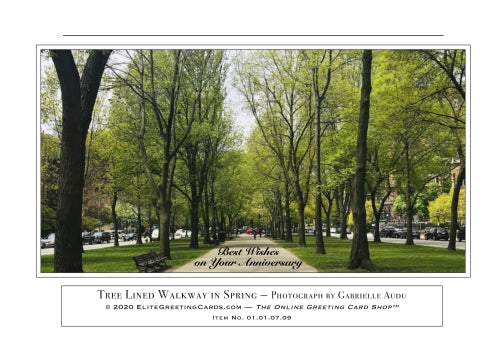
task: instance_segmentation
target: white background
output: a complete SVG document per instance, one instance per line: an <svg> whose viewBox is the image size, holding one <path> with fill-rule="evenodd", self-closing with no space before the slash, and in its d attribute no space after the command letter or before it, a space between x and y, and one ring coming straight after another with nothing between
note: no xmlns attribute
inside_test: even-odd
<svg viewBox="0 0 504 360"><path fill-rule="evenodd" d="M389 327L393 326L414 327L438 327L443 325L443 316L442 286L261 286L211 286L207 285L201 286L75 286L62 286L62 326L68 327L95 326L155 326L178 327L182 326L243 327L259 326L294 327L340 327L344 326ZM161 294L174 294L174 297L159 295Z"/></svg>
<svg viewBox="0 0 504 360"><path fill-rule="evenodd" d="M340 358L409 359L444 358L488 358L500 353L501 333L502 307L501 288L502 281L501 186L502 91L499 85L502 77L501 11L492 2L448 1L428 0L408 5L403 1L364 1L354 2L292 1L288 2L258 1L250 3L232 1L182 2L109 2L92 0L75 4L67 1L11 2L2 8L1 102L2 106L1 127L1 223L3 228L0 267L2 279L0 302L2 337L1 358L76 359L100 358L135 359L152 357L241 359L264 358L300 359L321 357ZM36 266L38 237L36 229L36 44L147 44L170 43L168 38L151 38L63 37L62 34L265 34L310 34L314 35L363 34L442 34L444 37L341 37L324 40L329 43L356 44L470 44L472 49L471 88L471 168L467 176L471 189L471 278L386 278L280 279L276 278L146 279L140 284L199 284L210 281L216 284L261 284L388 285L444 285L444 327L440 328L125 328L61 328L61 284L98 285L102 284L125 285L139 284L139 279L107 278L37 278ZM311 38L301 38L300 42L311 43ZM244 42L234 38L225 42Z"/></svg>

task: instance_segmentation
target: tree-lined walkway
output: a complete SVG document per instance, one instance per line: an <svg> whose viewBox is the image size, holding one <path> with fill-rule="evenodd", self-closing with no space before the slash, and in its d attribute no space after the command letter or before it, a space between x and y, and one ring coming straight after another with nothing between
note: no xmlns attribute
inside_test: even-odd
<svg viewBox="0 0 504 360"><path fill-rule="evenodd" d="M267 238L257 236L255 240L252 235L239 235L236 239L229 240L213 249L197 259L177 268L167 270L166 272L186 272L190 273L195 272L215 273L226 272L262 272L266 273L271 272L293 273L306 272L318 272L315 268L303 262L296 256Z"/></svg>

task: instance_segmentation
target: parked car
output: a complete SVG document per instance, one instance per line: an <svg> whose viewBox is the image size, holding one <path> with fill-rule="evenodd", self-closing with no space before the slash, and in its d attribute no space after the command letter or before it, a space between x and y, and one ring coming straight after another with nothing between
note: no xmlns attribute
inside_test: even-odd
<svg viewBox="0 0 504 360"><path fill-rule="evenodd" d="M386 226L381 229L380 230L380 237L391 238L396 237L396 228L392 226Z"/></svg>
<svg viewBox="0 0 504 360"><path fill-rule="evenodd" d="M81 237L83 244L93 244L94 242L94 238L90 232L82 232L81 235Z"/></svg>
<svg viewBox="0 0 504 360"><path fill-rule="evenodd" d="M395 231L394 237L399 238L406 238L407 233L407 229L405 228L396 228Z"/></svg>
<svg viewBox="0 0 504 360"><path fill-rule="evenodd" d="M258 235L260 231L258 228L249 228L248 230L247 228L246 234L254 234L255 231L256 235ZM264 229L263 232L264 234Z"/></svg>
<svg viewBox="0 0 504 360"><path fill-rule="evenodd" d="M420 239L420 231L417 229L413 228L412 231L412 235L413 239Z"/></svg>
<svg viewBox="0 0 504 360"><path fill-rule="evenodd" d="M113 230L109 230L107 231L103 231L106 233L110 235L110 240L112 240L112 242L115 238L115 231Z"/></svg>
<svg viewBox="0 0 504 360"><path fill-rule="evenodd" d="M132 232L128 232L128 233L123 234L123 241L137 240L136 239L136 233Z"/></svg>
<svg viewBox="0 0 504 360"><path fill-rule="evenodd" d="M151 239L154 241L160 240L159 239L159 228L154 228L152 231L151 235Z"/></svg>
<svg viewBox="0 0 504 360"><path fill-rule="evenodd" d="M407 235L407 228L398 228L400 229L396 229L396 237L406 239ZM420 233L418 229L414 229L413 227L412 232L412 238L415 239L420 239Z"/></svg>
<svg viewBox="0 0 504 360"><path fill-rule="evenodd" d="M99 231L101 232L95 232L93 235L95 244L96 243L101 243L105 242L110 243L111 239L111 236L109 232L103 231Z"/></svg>
<svg viewBox="0 0 504 360"><path fill-rule="evenodd" d="M55 233L50 233L41 239L41 248L54 247L55 235Z"/></svg>
<svg viewBox="0 0 504 360"><path fill-rule="evenodd" d="M461 226L457 233L457 237L459 242L463 240L465 240L465 226Z"/></svg>
<svg viewBox="0 0 504 360"><path fill-rule="evenodd" d="M182 229L177 229L174 235L174 238L190 237L192 236L192 232L189 230Z"/></svg>
<svg viewBox="0 0 504 360"><path fill-rule="evenodd" d="M425 239L428 240L448 240L449 238L449 234L445 228L441 227L434 227L427 230L426 229L425 235Z"/></svg>
<svg viewBox="0 0 504 360"><path fill-rule="evenodd" d="M436 240L449 240L449 234L447 230L445 228L439 227L437 230L436 236Z"/></svg>
<svg viewBox="0 0 504 360"><path fill-rule="evenodd" d="M337 234L341 234L341 230L340 228L336 228L334 232ZM351 234L352 232L348 229L346 229L346 234Z"/></svg>
<svg viewBox="0 0 504 360"><path fill-rule="evenodd" d="M241 234L246 233L248 229L248 227L246 226L242 226L244 227L238 228L236 229L236 233Z"/></svg>

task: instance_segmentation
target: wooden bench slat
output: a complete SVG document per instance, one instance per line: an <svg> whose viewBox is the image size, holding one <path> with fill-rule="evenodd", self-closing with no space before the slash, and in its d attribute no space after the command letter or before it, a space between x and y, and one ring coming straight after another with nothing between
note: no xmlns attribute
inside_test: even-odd
<svg viewBox="0 0 504 360"><path fill-rule="evenodd" d="M161 268L161 265L167 266L166 261L168 257L163 257L157 254L153 250L148 253L139 255L133 257L138 270L142 271L146 271L149 269L155 270Z"/></svg>

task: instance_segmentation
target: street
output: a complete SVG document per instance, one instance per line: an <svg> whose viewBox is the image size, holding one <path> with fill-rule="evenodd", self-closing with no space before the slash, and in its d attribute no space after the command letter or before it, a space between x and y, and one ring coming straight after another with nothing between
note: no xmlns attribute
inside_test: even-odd
<svg viewBox="0 0 504 360"><path fill-rule="evenodd" d="M448 241L418 239L414 239L414 244L421 246L429 246L434 247L447 248L448 246ZM383 238L382 236L381 241L384 242L395 243L400 244L404 244L406 240L399 238ZM457 240L456 245L456 249L465 250L466 241L458 242ZM368 240L373 241L374 239L373 234L368 233Z"/></svg>
<svg viewBox="0 0 504 360"><path fill-rule="evenodd" d="M421 246L427 246L443 248L448 248L448 241L434 240L414 239L414 244ZM402 238L387 238L381 237L381 241L384 242L400 244L404 244L406 240ZM465 250L466 242L464 241L461 242L457 241L456 244L456 249ZM374 237L372 233L367 233L367 237L370 242L374 241ZM353 233L347 235L350 240L353 238ZM333 233L331 237L340 237Z"/></svg>
<svg viewBox="0 0 504 360"><path fill-rule="evenodd" d="M101 248L110 247L114 246L114 242L112 239L109 243L93 244L89 245L89 244L84 245L84 250L98 249ZM45 255L54 254L54 249L52 246L51 248L47 248L41 249L41 255ZM136 244L136 240L132 241L124 241L120 240L119 242L119 246L123 246L132 245Z"/></svg>
<svg viewBox="0 0 504 360"><path fill-rule="evenodd" d="M418 239L414 239L414 244L421 246L427 246L444 248L448 248L448 241ZM114 242L112 241L109 243L96 244L88 245L84 245L84 250L88 250L114 246ZM405 239L397 238L381 238L381 241L384 242L403 244L405 243ZM48 255L54 253L54 248L46 248L41 250L41 255ZM461 242L457 241L456 245L456 249L465 250L466 242L464 241ZM124 246L136 244L136 241L119 241L119 246ZM367 237L370 242L374 240L373 234L369 233L368 232ZM348 236L351 240L353 234L349 234ZM332 237L338 237L333 234Z"/></svg>

